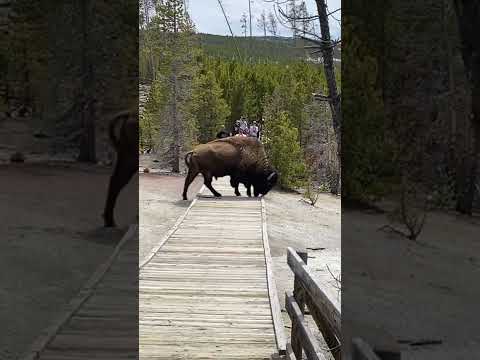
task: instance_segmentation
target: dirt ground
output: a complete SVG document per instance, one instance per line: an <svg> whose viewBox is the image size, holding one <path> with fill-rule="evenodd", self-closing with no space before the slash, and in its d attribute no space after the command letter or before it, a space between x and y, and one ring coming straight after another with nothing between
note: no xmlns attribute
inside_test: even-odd
<svg viewBox="0 0 480 360"><path fill-rule="evenodd" d="M129 224L136 222L137 208L130 205L138 203L138 181L133 180L120 196L117 209L118 229L104 229L101 216L111 169L94 166L84 166L76 164L53 165L41 164L0 165L0 203L0 223L0 322L2 326L0 341L0 360L16 359L22 355L63 306L77 293L99 265L107 259Z"/></svg>
<svg viewBox="0 0 480 360"><path fill-rule="evenodd" d="M140 263L160 241L162 238L175 223L179 216L184 213L203 183L202 176L197 177L194 182L190 185L188 193L189 201L183 201L181 196L185 179L184 176L164 175L153 173L148 174L140 173L140 186L139 190L140 212L139 220L140 226L139 261Z"/></svg>
<svg viewBox="0 0 480 360"><path fill-rule="evenodd" d="M417 243L390 232L378 231L388 222L384 214L350 211L342 213L343 221L348 221L347 232L342 233L344 270L343 313L343 329L346 340L352 336L362 336L373 344L388 345L395 342L399 349L416 352L436 350L446 355L440 357L436 355L428 358L444 359L460 358L445 353L449 348L463 349L467 346L480 345L480 325L472 316L477 313L480 288L476 286L480 273L480 216L470 218L451 213L430 212ZM426 346L411 346L407 343L420 340L440 340L441 344ZM477 358L471 354L461 359Z"/></svg>
<svg viewBox="0 0 480 360"><path fill-rule="evenodd" d="M321 194L317 203L312 206L303 201L301 195L274 190L268 193L265 198L267 210L267 219L269 240L274 266L275 281L282 310L286 336L290 336L291 323L288 315L285 310L285 291L293 292L293 274L287 263L287 246L299 251L308 252L308 264L321 288L329 297L335 303L340 307L341 303L341 286L336 279L340 279L341 267L341 202L340 197L327 194ZM307 316L312 331L322 346L327 347L313 324L312 320Z"/></svg>

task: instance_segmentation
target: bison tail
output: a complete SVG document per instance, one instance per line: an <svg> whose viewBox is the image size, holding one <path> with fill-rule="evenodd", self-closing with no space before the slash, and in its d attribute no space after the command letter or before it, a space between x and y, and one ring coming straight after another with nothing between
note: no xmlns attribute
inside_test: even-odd
<svg viewBox="0 0 480 360"><path fill-rule="evenodd" d="M189 152L185 155L185 165L186 163L187 167L190 167L191 165L191 158L193 154L193 151L191 151Z"/></svg>
<svg viewBox="0 0 480 360"><path fill-rule="evenodd" d="M119 121L125 121L126 117L127 119L130 114L130 111L123 111L119 113L118 113L111 118L109 126L109 137L111 142L116 150L118 151L120 146L119 137L115 134L115 130Z"/></svg>

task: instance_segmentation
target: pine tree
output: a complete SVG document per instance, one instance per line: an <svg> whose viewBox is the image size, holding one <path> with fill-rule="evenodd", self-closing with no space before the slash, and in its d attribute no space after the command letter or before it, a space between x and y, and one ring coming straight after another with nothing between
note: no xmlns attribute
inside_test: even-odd
<svg viewBox="0 0 480 360"><path fill-rule="evenodd" d="M171 125L162 127L171 131L158 133L162 137L161 141L168 139L170 143L168 151L173 172L179 172L181 153L187 140L183 131L186 127L185 107L189 97L194 68L194 57L193 34L194 30L192 22L184 9L184 2L180 0L167 0L156 4L156 16L151 20L156 33L157 49L157 55L160 60L158 68L159 77L167 86L169 98L163 112L163 122Z"/></svg>
<svg viewBox="0 0 480 360"><path fill-rule="evenodd" d="M264 128L265 134L265 138L264 142L272 165L279 171L280 177L280 185L284 188L291 189L303 186L306 180L306 167L303 152L298 139L298 129L294 127L286 111L281 111L277 114L276 109L272 108L267 111Z"/></svg>
<svg viewBox="0 0 480 360"><path fill-rule="evenodd" d="M214 139L218 131L224 127L226 118L230 115L230 111L226 102L222 97L222 90L215 78L212 71L208 70L196 76L193 82L191 99L189 109L190 116L194 119L198 135L198 142L204 143Z"/></svg>

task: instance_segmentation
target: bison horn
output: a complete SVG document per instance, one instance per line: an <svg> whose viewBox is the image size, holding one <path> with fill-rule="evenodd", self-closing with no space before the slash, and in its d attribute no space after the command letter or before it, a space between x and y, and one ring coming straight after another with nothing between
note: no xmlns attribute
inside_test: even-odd
<svg viewBox="0 0 480 360"><path fill-rule="evenodd" d="M271 182L274 177L276 178L277 175L276 172L272 172L267 178L267 181L270 182Z"/></svg>

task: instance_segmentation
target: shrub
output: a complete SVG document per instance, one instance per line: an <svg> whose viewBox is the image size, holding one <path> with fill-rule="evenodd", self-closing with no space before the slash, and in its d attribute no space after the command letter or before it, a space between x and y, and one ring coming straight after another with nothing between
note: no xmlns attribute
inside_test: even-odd
<svg viewBox="0 0 480 360"><path fill-rule="evenodd" d="M281 187L287 189L292 189L304 186L306 182L306 167L301 147L298 138L298 130L292 124L286 111L281 111L277 119L267 119L266 130L267 134L265 144L271 163L279 173L279 182Z"/></svg>

